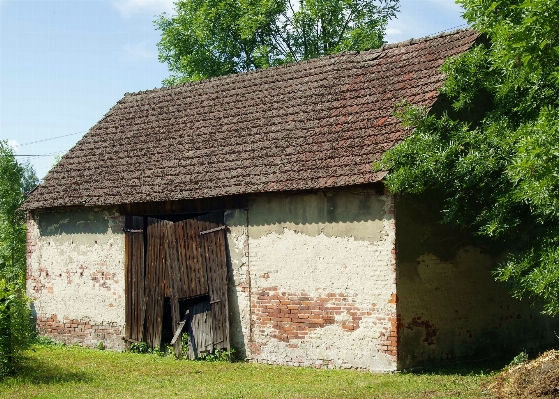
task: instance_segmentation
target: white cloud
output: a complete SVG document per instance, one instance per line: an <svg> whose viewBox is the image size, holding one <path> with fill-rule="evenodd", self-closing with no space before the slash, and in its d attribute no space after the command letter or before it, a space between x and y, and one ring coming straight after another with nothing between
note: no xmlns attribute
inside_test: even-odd
<svg viewBox="0 0 559 399"><path fill-rule="evenodd" d="M386 36L390 38L391 37L393 37L398 36L402 34L402 32L400 29L392 27L388 27L386 30Z"/></svg>
<svg viewBox="0 0 559 399"><path fill-rule="evenodd" d="M148 47L147 42L143 41L138 43L124 46L125 55L128 60L135 61L140 60L140 61L144 60L157 59L157 53L154 49L156 47L152 45Z"/></svg>
<svg viewBox="0 0 559 399"><path fill-rule="evenodd" d="M123 17L128 18L135 14L148 13L152 15L159 14L166 12L172 15L174 8L174 2L177 0L117 0L112 3Z"/></svg>
<svg viewBox="0 0 559 399"><path fill-rule="evenodd" d="M7 142L8 146L12 147L12 148L16 154L17 153L20 145L16 140L8 139Z"/></svg>

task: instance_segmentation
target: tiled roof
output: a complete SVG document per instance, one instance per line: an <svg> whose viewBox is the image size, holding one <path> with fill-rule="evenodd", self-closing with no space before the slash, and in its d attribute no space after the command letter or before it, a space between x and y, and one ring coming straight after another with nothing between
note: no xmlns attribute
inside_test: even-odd
<svg viewBox="0 0 559 399"><path fill-rule="evenodd" d="M395 103L405 99L413 104L431 106L437 98L443 76L439 69L445 58L467 51L478 36L469 29L386 46L381 49L358 53L346 53L293 64L165 88L125 95L62 159L49 173L24 204L23 209L32 209L76 205L101 205L214 197L227 195L326 188L377 182L384 176L383 172L375 173L371 168L372 161L404 138L405 134L397 120L391 116Z"/></svg>

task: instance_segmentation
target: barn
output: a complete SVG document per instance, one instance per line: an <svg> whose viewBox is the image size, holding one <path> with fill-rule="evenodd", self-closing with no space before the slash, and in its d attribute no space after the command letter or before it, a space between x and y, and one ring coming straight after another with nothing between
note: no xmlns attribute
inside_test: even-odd
<svg viewBox="0 0 559 399"><path fill-rule="evenodd" d="M484 358L550 345L559 320L540 315L538 308L511 298L503 285L494 282L491 273L497 258L473 244L466 233L438 225L437 194L423 200L392 195L383 185L384 172L373 172L371 163L409 134L393 115L395 105L404 101L436 111L448 106L438 91L444 78L439 69L445 59L465 52L480 39L472 30L461 30L359 53L346 53L283 66L125 95L50 171L22 206L27 212L27 284L39 333L60 341L124 351L131 343L144 342L154 348L171 345L178 355L182 341L188 337L188 357L195 358L214 351L235 349L238 357L255 362L286 365L391 371L429 363Z"/></svg>

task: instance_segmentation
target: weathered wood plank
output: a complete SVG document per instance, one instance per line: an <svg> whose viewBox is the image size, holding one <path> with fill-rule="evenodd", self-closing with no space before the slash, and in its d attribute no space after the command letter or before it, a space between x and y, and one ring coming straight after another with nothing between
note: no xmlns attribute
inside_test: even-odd
<svg viewBox="0 0 559 399"><path fill-rule="evenodd" d="M142 313L143 291L144 281L143 277L144 257L144 234L134 233L143 228L143 217L131 216L127 216L125 223L125 274L125 320L126 324L125 331L125 337L130 339L137 340L142 338L143 320L141 319Z"/></svg>
<svg viewBox="0 0 559 399"><path fill-rule="evenodd" d="M196 284L195 286L196 272L196 265L197 261L195 258L195 242L193 241L192 234L193 227L192 220L186 220L187 231L186 229L187 237L187 253L186 251L187 261L188 279L187 283L189 296L193 296L197 295Z"/></svg>
<svg viewBox="0 0 559 399"><path fill-rule="evenodd" d="M229 348L229 327L227 303L227 275L223 215L215 213L175 223L159 219L149 218L139 218L140 222L128 227L134 230L145 230L145 243L143 234L128 232L126 238L126 285L131 288L126 290L126 337L133 340L144 341L151 347L159 349L161 345L164 305L166 296L171 299L171 313L174 336L181 327L179 299L208 295L209 299L202 304L193 306L196 314L191 314L187 330L195 349L189 351L189 357L194 358L206 351ZM180 357L181 343L177 336L174 342L175 354ZM199 234L202 230L206 232L203 236Z"/></svg>
<svg viewBox="0 0 559 399"><path fill-rule="evenodd" d="M125 233L125 338L131 338L132 334L131 330L133 322L132 318L133 312L131 293L133 291L132 278L132 256L133 252L131 247L132 241L130 235Z"/></svg>
<svg viewBox="0 0 559 399"><path fill-rule="evenodd" d="M225 232L221 231L216 233L216 251L218 267L218 278L219 296L221 300L219 304L221 315L221 319L220 321L224 346L230 353L229 326L228 301L228 295L227 291L228 285L226 252Z"/></svg>
<svg viewBox="0 0 559 399"><path fill-rule="evenodd" d="M165 243L167 237L166 230L166 226L171 222L148 218L148 259L146 259L146 284L147 288L146 293L146 343L151 347L156 348L160 348L161 344L163 315L165 295L169 290L168 283L168 257L166 256Z"/></svg>
<svg viewBox="0 0 559 399"><path fill-rule="evenodd" d="M212 231L201 236L201 250L208 283L208 290L210 298L212 315L212 346L213 350L222 349L229 349L228 315L227 296L227 275L224 233L223 229L219 229L222 224L222 215L210 214L199 217L201 231Z"/></svg>
<svg viewBox="0 0 559 399"><path fill-rule="evenodd" d="M246 208L248 203L246 195L232 195L221 197L213 198L155 202L133 203L123 204L119 206L120 213L124 215L139 214L149 215L164 214L180 214L196 212L221 211L232 209L242 209Z"/></svg>
<svg viewBox="0 0 559 399"><path fill-rule="evenodd" d="M203 302L189 307L189 317L187 321L187 331L190 341L188 356L191 360L198 358L202 353L213 351L212 340L212 324L211 307L208 300Z"/></svg>
<svg viewBox="0 0 559 399"><path fill-rule="evenodd" d="M180 283L176 294L178 298L185 298L189 296L189 292L187 282L186 280L187 262L185 255L186 249L185 247L186 243L186 238L184 234L184 222L179 222L174 224L175 233L177 246L177 256L178 268L177 272Z"/></svg>
<svg viewBox="0 0 559 399"><path fill-rule="evenodd" d="M193 244L192 248L193 250L193 261L194 259L193 267L195 279L194 280L194 292L196 296L208 294L208 290L206 274L204 264L204 260L202 257L201 247L201 243L199 233L200 229L202 228L200 222L192 220L190 224L191 229L191 237Z"/></svg>

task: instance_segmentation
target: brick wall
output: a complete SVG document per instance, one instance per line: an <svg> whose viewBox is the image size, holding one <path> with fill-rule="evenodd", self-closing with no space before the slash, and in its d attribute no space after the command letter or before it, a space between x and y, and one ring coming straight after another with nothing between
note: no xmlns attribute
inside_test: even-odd
<svg viewBox="0 0 559 399"><path fill-rule="evenodd" d="M59 341L95 346L101 341L108 348L119 350L124 348L124 343L121 338L124 328L124 246L123 219L114 208L84 208L29 213L27 220L27 293L33 300L32 306L36 319L39 332Z"/></svg>
<svg viewBox="0 0 559 399"><path fill-rule="evenodd" d="M248 213L249 263L251 288L250 307L251 317L250 356L253 361L264 363L335 368L357 368L378 371L387 371L396 369L398 321L396 310L396 294L394 248L394 222L392 214L392 197L379 195L371 190L350 192L333 192L286 196L262 196L251 199Z"/></svg>
<svg viewBox="0 0 559 399"><path fill-rule="evenodd" d="M37 329L40 335L48 337L58 342L62 342L69 345L74 344L80 344L96 348L101 342L104 347L114 349L123 347L122 337L124 332L121 326L113 322L103 322L100 324L83 319L71 319L67 317L60 319L54 314L49 317L37 317Z"/></svg>
<svg viewBox="0 0 559 399"><path fill-rule="evenodd" d="M387 354L395 361L397 360L397 317L387 315L385 310L380 310L374 303L367 307L358 305L357 293L349 295L343 292L331 293L324 293L320 296L312 296L306 293L293 293L278 291L278 287L263 287L260 291L254 294L255 299L252 304L253 313L252 326L256 334L287 343L287 348L296 349L307 340L313 331L330 326L339 325L344 332L351 333L360 329L363 318L373 319L372 325L381 329L377 346L378 351ZM287 364L323 366L334 366L335 362L331 359L327 362L311 362L307 359L288 358ZM258 354L261 344L254 342L253 348Z"/></svg>
<svg viewBox="0 0 559 399"><path fill-rule="evenodd" d="M395 233L393 197L370 190L353 190L290 195L266 195L250 197L248 210L226 211L225 218L228 230L229 299L231 342L241 356L262 363L338 368L356 368L377 371L387 371L396 369L398 336L401 326L396 310L395 249ZM125 345L120 338L124 329L124 236L122 232L122 218L111 208L86 208L30 215L28 237L28 292L33 297L39 331L57 340L94 346L101 342L108 348L121 349Z"/></svg>

